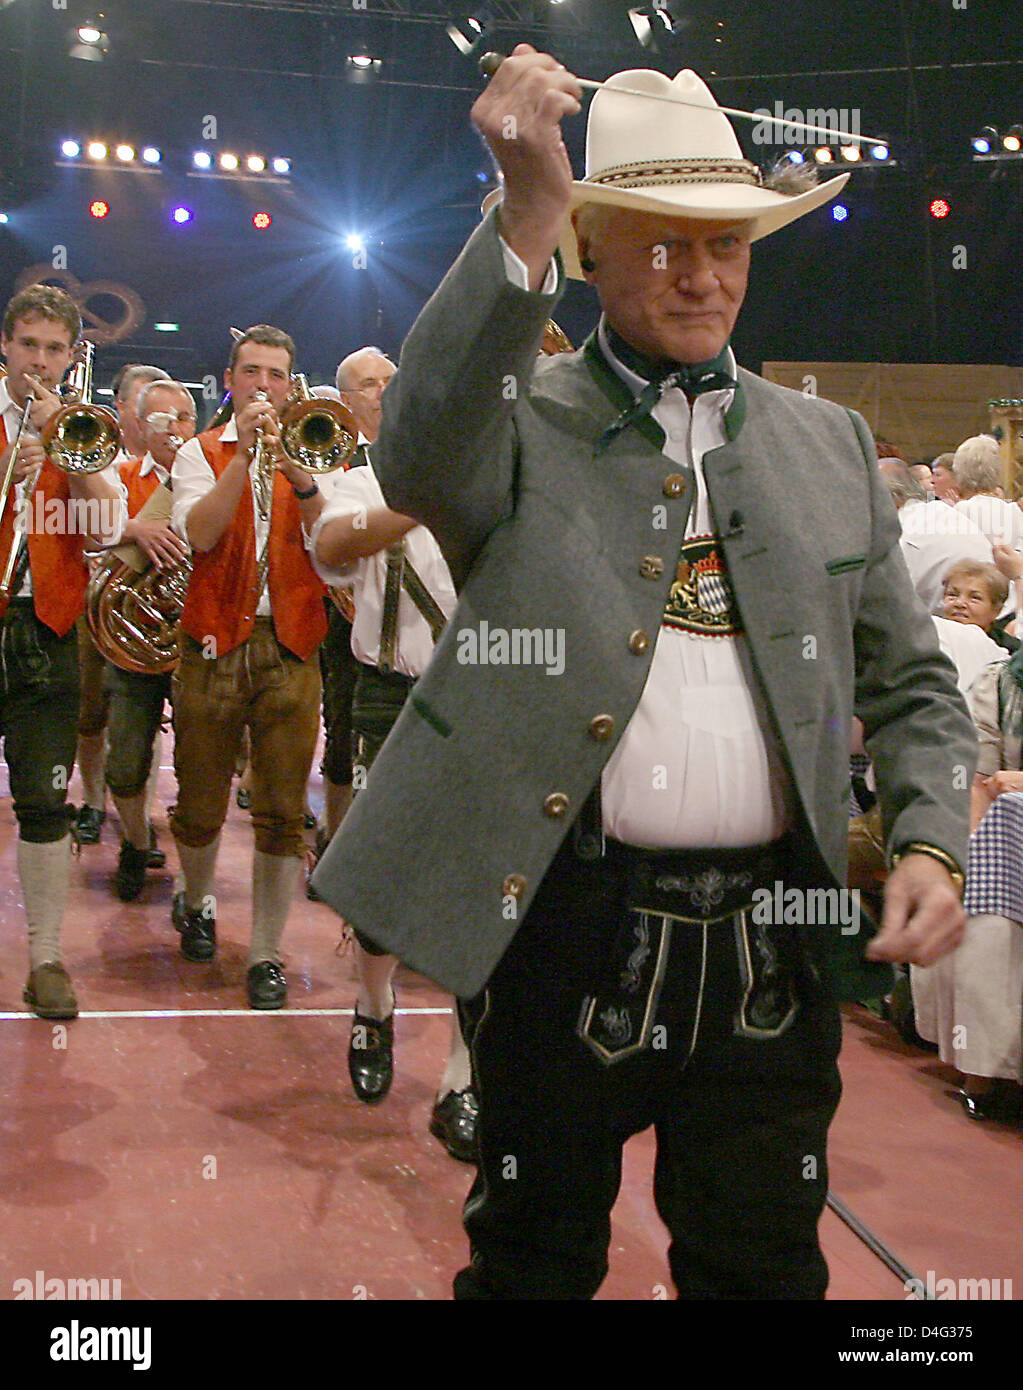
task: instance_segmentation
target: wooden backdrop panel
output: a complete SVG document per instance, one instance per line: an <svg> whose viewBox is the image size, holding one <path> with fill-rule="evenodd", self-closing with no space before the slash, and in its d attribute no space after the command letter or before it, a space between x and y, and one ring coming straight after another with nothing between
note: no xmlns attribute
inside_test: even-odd
<svg viewBox="0 0 1023 1390"><path fill-rule="evenodd" d="M860 411L875 434L898 446L910 462L932 458L938 454L952 451L967 437L992 430L991 416L986 403L992 398L1023 398L1023 369L989 365L902 364L804 362L764 362L763 374L766 379L802 392L812 389L814 394Z"/></svg>

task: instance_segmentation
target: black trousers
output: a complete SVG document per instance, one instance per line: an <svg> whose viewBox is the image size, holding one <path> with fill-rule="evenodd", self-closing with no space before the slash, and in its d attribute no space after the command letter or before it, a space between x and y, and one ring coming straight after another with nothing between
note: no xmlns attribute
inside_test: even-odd
<svg viewBox="0 0 1023 1390"><path fill-rule="evenodd" d="M622 1145L632 1135L654 1125L657 1143L653 1197L670 1235L669 1266L680 1298L823 1298L828 1279L816 1228L827 1193L826 1133L839 1099L840 1016L793 940L786 967L797 1006L794 1017L777 1037L756 1036L740 1006L748 987L750 952L741 950L734 917L705 926L674 920L653 1045L607 1066L578 1036L585 996L603 987L618 970L631 871L617 856L584 863L566 846L557 856L512 944L482 994L462 1006L479 1103L480 1168L463 1213L473 1259L455 1278L455 1298L588 1299L606 1276L611 1210L620 1187Z"/></svg>
<svg viewBox="0 0 1023 1390"><path fill-rule="evenodd" d="M36 617L31 599L14 599L0 622L0 727L20 839L43 844L60 840L67 834L71 815L65 800L76 754L79 707L79 668L76 630L60 638Z"/></svg>
<svg viewBox="0 0 1023 1390"><path fill-rule="evenodd" d="M381 672L378 668L355 661L356 674L351 706L351 739L353 775L355 768L359 770L360 779L364 779L399 717L414 682L412 678L396 673ZM367 954L375 956L386 955L386 951L355 928L355 936Z"/></svg>
<svg viewBox="0 0 1023 1390"><path fill-rule="evenodd" d="M324 600L328 624L327 634L319 650L322 685L322 702L324 733L324 752L320 770L325 779L338 786L350 786L353 780L352 767L352 704L356 680L360 665L351 650L351 625L330 599Z"/></svg>

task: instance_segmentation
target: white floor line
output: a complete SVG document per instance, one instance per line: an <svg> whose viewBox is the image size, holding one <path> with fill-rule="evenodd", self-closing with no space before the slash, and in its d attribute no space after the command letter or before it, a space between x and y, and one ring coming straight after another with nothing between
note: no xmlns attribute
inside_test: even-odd
<svg viewBox="0 0 1023 1390"><path fill-rule="evenodd" d="M203 1017L210 1018L309 1017L341 1017L354 1015L354 1008L320 1009L287 1008L280 1010L228 1009L199 1009L171 1009L108 1011L81 1011L77 1019L144 1019ZM420 1008L398 1008L394 1011L400 1016L413 1015L452 1015L451 1007L424 1007ZM11 1021L37 1018L34 1013L26 1011L13 1012L0 1012L0 1021ZM60 1020L37 1020L41 1022L60 1022Z"/></svg>

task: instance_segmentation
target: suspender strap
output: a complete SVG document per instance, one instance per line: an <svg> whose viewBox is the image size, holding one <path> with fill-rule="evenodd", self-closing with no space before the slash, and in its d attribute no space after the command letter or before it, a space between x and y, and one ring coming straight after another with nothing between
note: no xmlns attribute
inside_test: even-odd
<svg viewBox="0 0 1023 1390"><path fill-rule="evenodd" d="M403 576L403 587L411 600L430 627L432 640L436 644L446 623L445 615L430 593L422 579L406 555Z"/></svg>
<svg viewBox="0 0 1023 1390"><path fill-rule="evenodd" d="M406 562L404 542L388 547L378 669L385 673L393 672L394 664L399 600Z"/></svg>

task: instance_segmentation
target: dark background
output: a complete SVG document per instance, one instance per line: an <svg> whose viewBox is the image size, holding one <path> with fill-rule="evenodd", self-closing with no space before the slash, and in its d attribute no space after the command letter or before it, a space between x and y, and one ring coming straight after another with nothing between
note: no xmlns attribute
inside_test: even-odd
<svg viewBox="0 0 1023 1390"><path fill-rule="evenodd" d="M0 207L11 219L0 231L0 294L7 299L20 272L66 245L69 271L79 280L130 284L145 302L145 321L127 339L100 350L96 378L103 385L124 360L150 360L193 382L224 369L229 326L273 321L296 337L300 366L315 380L330 380L339 357L370 341L396 357L406 330L476 222L491 164L467 117L480 81L445 33L446 18L487 9L427 0L288 0L63 0L0 0ZM672 8L687 19L671 50L656 54L638 44L621 0L506 0L488 6L500 21L485 45L507 52L520 39L548 49L580 75L599 79L623 67L696 68L726 105L859 108L862 131L890 138L899 168L855 173L843 197L851 217L836 225L826 206L760 244L735 343L740 360L755 368L768 359L1023 363L1020 273L1023 256L1023 164L974 164L968 140L982 124L1004 128L1023 118L1019 0L896 0L764 0L682 0ZM165 154L158 174L56 165L59 142L71 136L157 144ZM294 171L288 182L189 178L194 148L290 155ZM102 63L67 57L72 27L101 11L111 50ZM596 319L591 291L572 285L557 317L577 343ZM370 81L352 82L345 57L358 50L381 58L380 72ZM354 230L366 237L368 266L355 270L343 237ZM583 118L565 129L575 168L583 173ZM746 153L764 163L776 152L752 143L750 123L738 123ZM168 216L178 201L194 208L195 221L179 229ZM927 204L938 195L950 200L952 216L932 221ZM100 222L87 215L92 198L105 197L112 211ZM272 227L256 232L250 218L258 208L272 213ZM217 119L218 141L202 141L203 118ZM951 267L956 245L966 247L967 269ZM176 335L153 331L160 319L181 324ZM93 310L117 307L97 297Z"/></svg>

